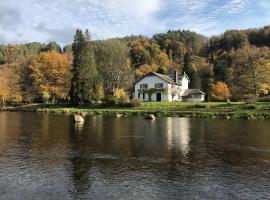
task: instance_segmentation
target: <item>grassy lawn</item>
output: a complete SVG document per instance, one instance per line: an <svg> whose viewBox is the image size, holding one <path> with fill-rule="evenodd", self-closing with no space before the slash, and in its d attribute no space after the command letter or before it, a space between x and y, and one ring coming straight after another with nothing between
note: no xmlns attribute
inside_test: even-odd
<svg viewBox="0 0 270 200"><path fill-rule="evenodd" d="M65 113L78 113L82 112L86 113L90 115L95 114L111 114L122 113L127 115L131 114L140 115L144 115L148 113L152 113L161 116L169 116L190 117L213 118L233 118L262 119L270 119L270 103L255 102L255 103L238 102L224 103L213 102L201 103L179 102L146 102L138 107L131 108L117 107L106 107L106 108L98 106L92 107L70 107L62 105L49 105L35 104L21 107L21 111L37 111L42 112Z"/></svg>

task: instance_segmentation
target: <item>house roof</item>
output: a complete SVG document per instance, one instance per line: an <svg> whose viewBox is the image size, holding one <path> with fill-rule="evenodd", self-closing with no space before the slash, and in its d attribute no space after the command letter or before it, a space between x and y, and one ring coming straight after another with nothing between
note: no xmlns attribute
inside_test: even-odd
<svg viewBox="0 0 270 200"><path fill-rule="evenodd" d="M147 74L135 82L135 84L142 80L144 78L148 76L157 76L167 82L172 84L176 84L173 79L169 77L169 76L154 72L151 72Z"/></svg>
<svg viewBox="0 0 270 200"><path fill-rule="evenodd" d="M188 89L186 90L185 90L182 96L185 97L187 97L191 95L192 94L201 94L205 95L205 93L198 89Z"/></svg>

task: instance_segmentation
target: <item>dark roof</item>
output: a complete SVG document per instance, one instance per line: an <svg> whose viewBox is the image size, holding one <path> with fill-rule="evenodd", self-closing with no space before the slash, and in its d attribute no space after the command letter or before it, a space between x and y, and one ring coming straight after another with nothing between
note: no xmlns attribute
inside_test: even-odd
<svg viewBox="0 0 270 200"><path fill-rule="evenodd" d="M151 72L147 74L135 82L135 85L137 83L144 78L148 76L157 76L167 82L172 84L176 84L173 79L169 77L169 76L154 72Z"/></svg>
<svg viewBox="0 0 270 200"><path fill-rule="evenodd" d="M205 95L205 93L198 89L187 89L189 90L185 90L182 96L185 97L187 97L191 95L192 94L201 94Z"/></svg>

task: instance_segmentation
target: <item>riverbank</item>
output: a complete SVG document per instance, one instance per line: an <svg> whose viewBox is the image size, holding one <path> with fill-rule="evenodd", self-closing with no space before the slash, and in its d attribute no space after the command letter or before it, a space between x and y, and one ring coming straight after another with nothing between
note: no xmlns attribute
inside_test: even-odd
<svg viewBox="0 0 270 200"><path fill-rule="evenodd" d="M99 114L114 115L120 114L125 115L139 115L143 116L147 114L153 114L157 116L168 116L181 117L204 118L222 118L228 119L232 118L253 119L270 119L270 103L264 103L260 102L252 103L239 102L225 103L195 103L173 102L148 102L136 107L131 108L117 107L104 107L100 106L86 107L70 107L67 105L38 104L34 104L15 107L8 107L1 110L6 111L10 111L37 112L63 113L70 114L83 113L87 115L95 115Z"/></svg>

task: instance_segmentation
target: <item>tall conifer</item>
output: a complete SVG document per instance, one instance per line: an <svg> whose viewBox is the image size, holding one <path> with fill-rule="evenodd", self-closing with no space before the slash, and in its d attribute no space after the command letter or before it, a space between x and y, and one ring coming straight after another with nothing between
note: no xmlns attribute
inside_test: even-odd
<svg viewBox="0 0 270 200"><path fill-rule="evenodd" d="M97 82L98 73L97 73L95 57L94 52L93 45L91 41L89 33L87 29L84 35L81 30L77 30L74 38L74 42L72 45L73 57L74 55L72 74L73 75L72 80L70 94L71 99L71 103L75 105L92 103L96 99L95 94L95 89Z"/></svg>

